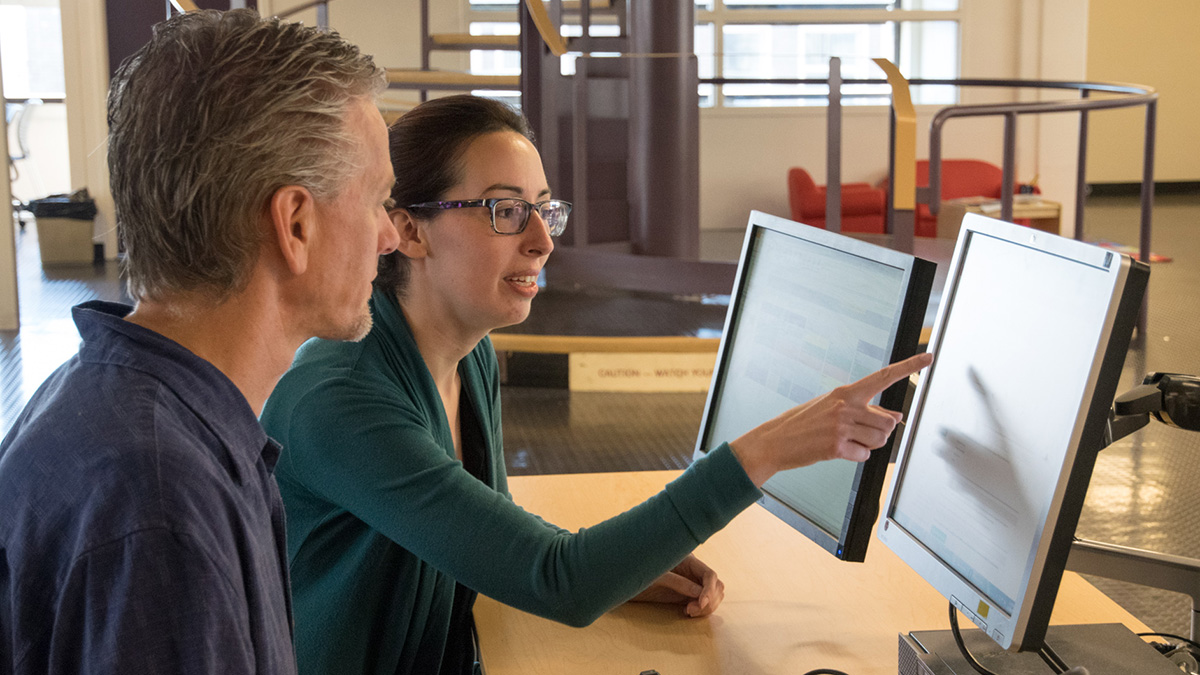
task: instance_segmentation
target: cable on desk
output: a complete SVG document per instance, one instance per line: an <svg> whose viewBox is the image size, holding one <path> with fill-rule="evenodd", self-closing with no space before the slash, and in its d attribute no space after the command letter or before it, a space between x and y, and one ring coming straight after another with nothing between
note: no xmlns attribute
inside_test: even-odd
<svg viewBox="0 0 1200 675"><path fill-rule="evenodd" d="M1200 649L1200 643L1185 637L1170 633L1154 632L1136 633L1140 637L1161 637L1179 641L1187 644L1197 649Z"/></svg>
<svg viewBox="0 0 1200 675"><path fill-rule="evenodd" d="M841 670L832 669L820 668L822 669L811 670L803 675L849 675Z"/></svg>
<svg viewBox="0 0 1200 675"><path fill-rule="evenodd" d="M953 637L964 658L971 667L981 675L997 675L981 665L969 651L964 643L958 623L956 606L951 602L949 604L949 616L951 627Z"/></svg>
<svg viewBox="0 0 1200 675"><path fill-rule="evenodd" d="M958 623L956 608L952 602L949 605L949 617L953 636L962 655L969 665L981 675L998 675L981 665L968 650L962 637ZM1047 644L1040 652L1043 659L1057 673L1064 675L1089 675L1088 670L1082 666L1077 666L1069 669Z"/></svg>
<svg viewBox="0 0 1200 675"><path fill-rule="evenodd" d="M1153 641L1147 643L1173 664L1177 666L1184 672L1194 675L1200 671L1200 643L1176 634L1157 632L1137 633L1138 637L1159 637L1177 641L1173 643Z"/></svg>

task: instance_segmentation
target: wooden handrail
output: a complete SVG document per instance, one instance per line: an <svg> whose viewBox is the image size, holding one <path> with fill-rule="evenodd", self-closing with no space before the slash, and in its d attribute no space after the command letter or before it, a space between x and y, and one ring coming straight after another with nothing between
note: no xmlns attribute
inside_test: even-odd
<svg viewBox="0 0 1200 675"><path fill-rule="evenodd" d="M467 33L443 33L430 35L432 44L439 47L454 46L465 44L474 47L488 46L497 47L518 47L519 35L474 35Z"/></svg>
<svg viewBox="0 0 1200 675"><path fill-rule="evenodd" d="M705 338L681 336L651 336L645 337L541 335L510 333L492 333L490 337L494 348L498 351L529 353L618 352L639 353L716 353L720 342L718 338Z"/></svg>
<svg viewBox="0 0 1200 675"><path fill-rule="evenodd" d="M397 84L399 89L406 85L413 85L409 88L419 89L428 86L433 86L489 88L500 88L515 89L520 87L520 75L482 75L453 71L414 70L406 69L386 68L389 83Z"/></svg>
<svg viewBox="0 0 1200 675"><path fill-rule="evenodd" d="M538 31L544 42L554 56L560 57L566 54L567 48L565 40L554 25L546 8L544 0L525 0L525 4Z"/></svg>

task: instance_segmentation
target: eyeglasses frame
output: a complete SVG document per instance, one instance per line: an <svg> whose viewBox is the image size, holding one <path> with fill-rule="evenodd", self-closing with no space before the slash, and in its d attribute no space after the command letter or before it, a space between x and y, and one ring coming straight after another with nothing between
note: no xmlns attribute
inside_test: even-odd
<svg viewBox="0 0 1200 675"><path fill-rule="evenodd" d="M572 203L559 199L548 199L536 203L514 197L465 200L455 200L424 202L407 206L408 209L429 209L446 210L450 209L484 207L489 209L491 229L498 235L518 235L524 232L533 213L538 212L540 217L540 208L553 201L566 206L568 218L573 207ZM495 206L502 201L515 201L524 203L530 207L525 219L520 228L515 232L502 232L497 229L496 222ZM550 228L550 236L560 236L565 230L566 218L557 232Z"/></svg>

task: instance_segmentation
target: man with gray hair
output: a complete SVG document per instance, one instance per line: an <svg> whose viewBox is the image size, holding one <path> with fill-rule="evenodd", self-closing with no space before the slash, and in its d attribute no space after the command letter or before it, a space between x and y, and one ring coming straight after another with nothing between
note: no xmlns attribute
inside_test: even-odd
<svg viewBox="0 0 1200 675"><path fill-rule="evenodd" d="M272 472L281 448L263 433L256 416L299 345L307 338L360 339L371 325L367 304L379 254L392 251L398 238L385 213L393 180L384 122L373 104L384 83L381 69L336 35L239 11L184 14L158 26L151 41L120 67L109 95L109 159L118 223L127 250L126 275L136 307L91 301L72 310L82 341L79 353L55 372L33 397L0 448L0 673L286 673L295 671L282 505Z"/></svg>

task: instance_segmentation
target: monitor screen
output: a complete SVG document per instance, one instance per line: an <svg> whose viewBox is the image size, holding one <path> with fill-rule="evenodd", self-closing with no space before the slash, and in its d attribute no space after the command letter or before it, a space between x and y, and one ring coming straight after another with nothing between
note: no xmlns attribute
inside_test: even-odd
<svg viewBox="0 0 1200 675"><path fill-rule="evenodd" d="M1148 268L1112 251L970 214L963 222L930 344L935 363L925 372L915 393L879 535L886 544L1004 648L1040 648L1092 470L1146 284Z"/></svg>
<svg viewBox="0 0 1200 675"><path fill-rule="evenodd" d="M750 220L696 449L697 457L797 405L916 353L934 272L933 263L823 230L753 211ZM888 456L882 451L863 464L842 460L829 461L776 474L763 485L763 506L840 558L861 562L878 507ZM906 382L887 389L875 403L898 411L903 404Z"/></svg>

